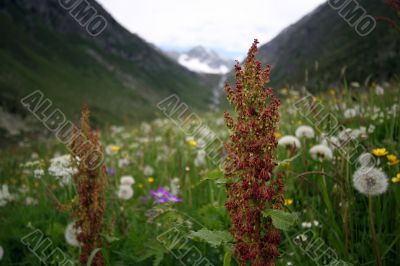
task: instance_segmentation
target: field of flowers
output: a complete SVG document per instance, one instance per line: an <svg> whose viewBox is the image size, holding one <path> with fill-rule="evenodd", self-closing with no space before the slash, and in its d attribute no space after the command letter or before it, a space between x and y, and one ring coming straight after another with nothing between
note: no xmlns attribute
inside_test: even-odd
<svg viewBox="0 0 400 266"><path fill-rule="evenodd" d="M310 96L304 88L300 90L284 88L274 91L281 102L279 110L280 120L271 137L277 139L276 155L270 162L279 187L282 180L285 188L274 192L283 197L269 203L250 202L247 209L239 206L245 202L236 186L235 174L224 174L229 165L224 168L210 156L204 131L223 142L230 143L232 133L225 124L223 113L201 114L203 133L190 135L176 119L169 117L162 118L133 127L112 126L97 136L105 151L104 172L94 174L82 168L82 164L56 139L43 142L24 142L18 147L0 151L0 265L71 265L79 263L80 256L85 253L87 264L100 265L99 253L106 265L238 265L274 265L271 259L251 261L257 250L265 250L270 258L277 257L276 265L398 265L400 250L400 97L398 84L380 84L351 82ZM257 246L267 242L265 247L256 246L250 234L253 228L243 229L242 219L247 219L247 225L253 220L265 219L269 231ZM82 237L77 237L82 231L89 232L86 236L96 242L89 250L82 246ZM91 204L97 204L92 195L103 191L105 198L97 195L98 205L85 205L85 196L93 200ZM231 153L223 150L219 156L235 161ZM91 178L98 178L98 187L90 187ZM262 214L262 218L254 214L257 210ZM74 224L80 218L80 228ZM80 178L89 183L78 183ZM268 182L270 173L264 173ZM260 205L268 209L260 211ZM248 208L254 208L255 212L249 212Z"/></svg>

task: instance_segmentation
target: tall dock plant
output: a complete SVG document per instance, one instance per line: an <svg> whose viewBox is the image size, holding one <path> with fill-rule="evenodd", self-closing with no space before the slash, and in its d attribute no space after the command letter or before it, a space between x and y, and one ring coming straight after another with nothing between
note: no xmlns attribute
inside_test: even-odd
<svg viewBox="0 0 400 266"><path fill-rule="evenodd" d="M228 196L225 206L229 213L232 222L230 231L234 238L235 242L234 250L235 256L241 265L266 266L274 265L277 258L280 254L278 249L281 239L280 231L274 225L271 217L265 215L266 211L272 212L283 208L284 200L284 187L282 178L273 174L273 170L276 166L275 157L277 142L275 135L279 118L279 110L280 102L269 87L265 89L264 85L269 82L270 66L262 70L261 61L256 61L257 45L259 41L255 40L249 51L243 69L238 62L235 66L236 85L234 90L227 82L225 86L227 97L235 112L235 117L225 112L225 122L230 131L230 141L226 146L228 154L225 166L225 175L228 180L226 185Z"/></svg>
<svg viewBox="0 0 400 266"><path fill-rule="evenodd" d="M101 234L103 233L104 214L106 205L105 196L105 192L107 183L106 170L103 160L103 149L99 139L99 133L92 130L89 123L89 110L87 106L84 106L81 119L80 129L74 130L70 147L72 154L77 161L78 167L78 172L74 176L74 181L78 195L77 203L73 208L73 215L76 221L75 226L78 232L77 239L81 245L80 261L84 266L90 261L93 266L105 265L104 259L100 250L102 246Z"/></svg>

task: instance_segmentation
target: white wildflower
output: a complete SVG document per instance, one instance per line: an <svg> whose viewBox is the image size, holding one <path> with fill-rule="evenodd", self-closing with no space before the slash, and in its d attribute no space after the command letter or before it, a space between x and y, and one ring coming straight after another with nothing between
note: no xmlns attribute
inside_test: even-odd
<svg viewBox="0 0 400 266"><path fill-rule="evenodd" d="M65 230L65 239L68 244L75 247L79 247L80 245L79 241L77 240L77 236L80 232L82 230L75 228L75 222L73 222L69 224L68 225Z"/></svg>
<svg viewBox="0 0 400 266"><path fill-rule="evenodd" d="M34 177L38 179L44 175L44 170L42 169L36 169L33 171Z"/></svg>
<svg viewBox="0 0 400 266"><path fill-rule="evenodd" d="M134 184L135 183L135 179L131 176L122 176L120 179L120 184L122 185L126 185L130 186Z"/></svg>
<svg viewBox="0 0 400 266"><path fill-rule="evenodd" d="M295 238L295 241L298 242L303 242L307 241L308 237L304 234L299 234L301 235L297 235Z"/></svg>
<svg viewBox="0 0 400 266"><path fill-rule="evenodd" d="M320 160L332 160L333 156L333 153L331 149L326 145L322 144L320 144L313 146L309 151L313 159Z"/></svg>
<svg viewBox="0 0 400 266"><path fill-rule="evenodd" d="M368 133L372 134L375 130L376 126L375 128L375 125L371 124L370 126L369 124L368 131L367 129Z"/></svg>
<svg viewBox="0 0 400 266"><path fill-rule="evenodd" d="M295 134L297 138L306 138L310 139L315 137L315 133L313 128L309 126L304 125L297 127Z"/></svg>
<svg viewBox="0 0 400 266"><path fill-rule="evenodd" d="M352 129L348 128L347 128L343 130L338 133L338 138L341 142L346 143L350 140L351 140L353 136L352 131Z"/></svg>
<svg viewBox="0 0 400 266"><path fill-rule="evenodd" d="M310 222L302 222L301 224L302 228L311 228L312 227L312 223Z"/></svg>
<svg viewBox="0 0 400 266"><path fill-rule="evenodd" d="M152 176L154 174L154 170L151 166L147 165L146 165L143 170L143 174L146 176Z"/></svg>
<svg viewBox="0 0 400 266"><path fill-rule="evenodd" d="M117 194L118 198L125 200L128 200L132 198L134 193L134 192L131 186L127 185L120 185Z"/></svg>
<svg viewBox="0 0 400 266"><path fill-rule="evenodd" d="M175 177L176 178L173 178L170 182L171 193L174 195L178 195L179 194L180 186L180 182L179 178Z"/></svg>
<svg viewBox="0 0 400 266"><path fill-rule="evenodd" d="M0 192L0 206L5 206L8 202L13 200L13 196L9 193L8 186L9 185L2 185Z"/></svg>
<svg viewBox="0 0 400 266"><path fill-rule="evenodd" d="M112 125L110 128L111 134L113 135L122 133L124 131L124 127L122 126L118 126Z"/></svg>
<svg viewBox="0 0 400 266"><path fill-rule="evenodd" d="M352 139L356 139L360 137L361 133L362 132L358 129L353 129L351 133L351 137Z"/></svg>
<svg viewBox="0 0 400 266"><path fill-rule="evenodd" d="M203 166L206 164L205 155L206 157L206 152L203 150L199 150L197 153L197 155L194 161L194 163L196 167Z"/></svg>
<svg viewBox="0 0 400 266"><path fill-rule="evenodd" d="M361 126L359 130L360 130L360 136L362 139L366 139L368 138L367 129L366 127L362 126Z"/></svg>
<svg viewBox="0 0 400 266"><path fill-rule="evenodd" d="M206 141L205 143L204 139L200 138L197 140L197 146L200 148L204 148L206 145Z"/></svg>
<svg viewBox="0 0 400 266"><path fill-rule="evenodd" d="M132 161L128 158L122 158L118 160L118 166L119 168L123 168L127 167L132 164Z"/></svg>
<svg viewBox="0 0 400 266"><path fill-rule="evenodd" d="M353 175L353 184L355 189L359 191L359 192L368 196L373 196L382 194L386 192L388 187L388 179L385 173L379 169L375 168L367 167L360 167Z"/></svg>
<svg viewBox="0 0 400 266"><path fill-rule="evenodd" d="M78 172L77 168L73 166L73 164L72 159L70 155L64 155L62 156L56 157L50 160L50 166L48 170L49 174L54 176L57 177L63 178L63 181L69 181L71 176L72 176Z"/></svg>
<svg viewBox="0 0 400 266"><path fill-rule="evenodd" d="M140 127L141 131L142 132L146 135L148 135L151 131L151 125L145 122L143 123L142 123Z"/></svg>
<svg viewBox="0 0 400 266"><path fill-rule="evenodd" d="M384 88L378 85L375 87L375 94L378 95L383 95L384 93Z"/></svg>
<svg viewBox="0 0 400 266"><path fill-rule="evenodd" d="M300 143L299 139L293 136L292 136L289 135L281 137L278 141L278 145L286 148L297 149L301 147L301 143Z"/></svg>
<svg viewBox="0 0 400 266"><path fill-rule="evenodd" d="M150 138L146 137L140 137L142 138L138 138L138 142L141 143L145 144L150 142Z"/></svg>
<svg viewBox="0 0 400 266"><path fill-rule="evenodd" d="M27 196L29 197L25 198L25 204L29 206L36 205L38 205L38 200L34 198Z"/></svg>
<svg viewBox="0 0 400 266"><path fill-rule="evenodd" d="M356 117L358 115L358 111L354 108L350 108L346 110L345 109L344 116L344 117L348 119Z"/></svg>

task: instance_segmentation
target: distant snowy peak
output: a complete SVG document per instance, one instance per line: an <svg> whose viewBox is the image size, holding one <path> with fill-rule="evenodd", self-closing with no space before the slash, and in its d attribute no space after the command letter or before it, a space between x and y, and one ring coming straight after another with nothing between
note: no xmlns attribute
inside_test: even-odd
<svg viewBox="0 0 400 266"><path fill-rule="evenodd" d="M229 68L228 68L227 64L223 63L211 64L212 63L208 60L202 60L198 58L194 57L191 57L186 54L183 54L179 56L178 61L180 64L191 70L195 72L205 73L220 74L225 74L229 72Z"/></svg>
<svg viewBox="0 0 400 266"><path fill-rule="evenodd" d="M205 48L201 46L197 46L186 52L181 53L173 52L167 52L168 56L175 60L183 66L194 72L214 74L225 74L229 72L233 68L234 62L233 60L225 59L220 56L214 51L210 49Z"/></svg>

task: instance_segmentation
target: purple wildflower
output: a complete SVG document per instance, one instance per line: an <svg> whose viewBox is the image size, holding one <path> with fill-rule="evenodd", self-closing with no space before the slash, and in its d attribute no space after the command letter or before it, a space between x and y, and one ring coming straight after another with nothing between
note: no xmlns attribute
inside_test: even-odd
<svg viewBox="0 0 400 266"><path fill-rule="evenodd" d="M150 193L154 200L159 204L161 204L169 202L181 202L182 200L175 195L169 192L164 188L163 187L159 187L156 191L150 190Z"/></svg>
<svg viewBox="0 0 400 266"><path fill-rule="evenodd" d="M107 174L110 176L115 176L116 172L115 168L111 167L107 167Z"/></svg>

